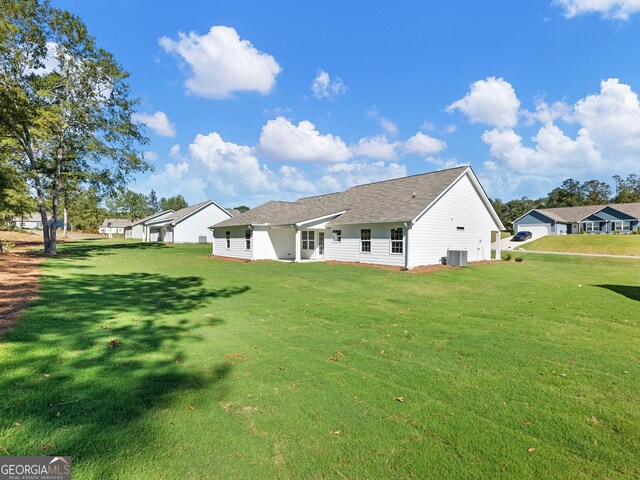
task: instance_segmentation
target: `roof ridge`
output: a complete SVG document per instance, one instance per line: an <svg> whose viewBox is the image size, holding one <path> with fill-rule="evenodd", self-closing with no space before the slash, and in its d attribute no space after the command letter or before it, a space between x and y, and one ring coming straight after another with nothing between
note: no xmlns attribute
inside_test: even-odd
<svg viewBox="0 0 640 480"><path fill-rule="evenodd" d="M452 170L463 168L470 168L470 165L459 165L461 166L452 167L435 171L416 174L400 177L377 181L359 185L355 185L342 192L335 192L338 193L344 193L353 189L359 188L381 183L406 179L415 177L432 175Z"/></svg>

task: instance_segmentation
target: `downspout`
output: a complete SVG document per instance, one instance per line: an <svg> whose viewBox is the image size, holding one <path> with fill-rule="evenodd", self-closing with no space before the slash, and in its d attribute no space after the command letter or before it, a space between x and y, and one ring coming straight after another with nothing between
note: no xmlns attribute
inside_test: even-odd
<svg viewBox="0 0 640 480"><path fill-rule="evenodd" d="M413 225L411 222L405 222L404 224L406 232L406 234L404 240L405 269L408 270L412 267L409 261L409 257L410 249L409 251L410 237L410 232Z"/></svg>

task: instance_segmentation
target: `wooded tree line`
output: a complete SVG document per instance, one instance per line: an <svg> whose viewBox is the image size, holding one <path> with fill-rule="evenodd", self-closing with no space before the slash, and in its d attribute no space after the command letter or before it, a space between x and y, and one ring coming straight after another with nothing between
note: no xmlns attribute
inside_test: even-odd
<svg viewBox="0 0 640 480"><path fill-rule="evenodd" d="M561 185L550 192L547 196L536 199L530 199L525 197L504 202L500 199L491 200L494 208L507 229L513 229L512 222L530 210L536 208L551 208L596 205L601 205L611 203L625 203L640 202L640 175L632 174L625 178L618 175L613 176L615 184L613 190L608 183L597 180L582 182L570 178L563 181Z"/></svg>

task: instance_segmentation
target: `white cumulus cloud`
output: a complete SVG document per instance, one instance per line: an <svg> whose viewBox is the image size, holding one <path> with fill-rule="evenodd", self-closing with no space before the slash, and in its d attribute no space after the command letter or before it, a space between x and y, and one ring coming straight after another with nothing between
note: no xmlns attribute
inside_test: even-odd
<svg viewBox="0 0 640 480"><path fill-rule="evenodd" d="M621 20L628 20L631 15L640 11L640 0L555 0L555 3L561 6L564 9L566 17L571 18L583 14L597 13L606 18Z"/></svg>
<svg viewBox="0 0 640 480"><path fill-rule="evenodd" d="M131 118L136 122L146 125L150 129L158 136L165 137L174 137L176 133L175 129L175 125L170 122L168 117L163 111L157 111L153 114L135 113Z"/></svg>
<svg viewBox="0 0 640 480"><path fill-rule="evenodd" d="M458 110L466 114L472 123L482 123L501 128L510 128L516 126L518 122L518 112L520 103L511 84L502 78L489 77L485 80L479 80L472 84L469 92L462 98L454 102L445 109L449 113Z"/></svg>
<svg viewBox="0 0 640 480"><path fill-rule="evenodd" d="M252 193L262 193L276 190L271 181L272 174L266 166L260 164L250 147L224 141L216 131L206 135L198 134L188 149L190 158L195 160L206 166L211 174L210 180L217 188L233 196L243 192L237 188L243 188Z"/></svg>
<svg viewBox="0 0 640 480"><path fill-rule="evenodd" d="M330 100L334 98L338 95L346 92L347 88L341 79L337 76L332 82L330 75L325 71L319 70L317 75L313 81L311 89L314 96L319 99L328 99Z"/></svg>
<svg viewBox="0 0 640 480"><path fill-rule="evenodd" d="M410 137L405 143L404 146L405 151L409 153L415 153L419 155L429 155L438 153L447 148L447 144L441 140L418 131L414 136Z"/></svg>
<svg viewBox="0 0 640 480"><path fill-rule="evenodd" d="M360 139L358 143L349 147L354 156L366 157L377 160L397 160L398 156L397 151L401 144L401 142L389 141L385 135L379 135L372 137L367 137Z"/></svg>
<svg viewBox="0 0 640 480"><path fill-rule="evenodd" d="M207 184L201 177L192 171L191 166L186 160L185 162L169 163L165 164L164 168L161 172L152 174L147 180L136 183L135 189L140 192L146 194L152 189L156 191L159 196L169 197L181 194L191 203L197 203L208 199L205 191Z"/></svg>
<svg viewBox="0 0 640 480"><path fill-rule="evenodd" d="M350 150L340 137L329 134L322 135L311 122L304 120L295 125L283 117L278 117L273 120L269 120L263 127L261 132L258 150L274 160L303 162L326 163L343 162L350 158L351 154Z"/></svg>
<svg viewBox="0 0 640 480"><path fill-rule="evenodd" d="M332 165L326 168L323 175L320 180L320 189L326 191L340 191L353 186L406 176L407 174L406 167L401 164L393 162L388 164L382 161L369 163L345 162Z"/></svg>
<svg viewBox="0 0 640 480"><path fill-rule="evenodd" d="M275 84L276 78L281 69L274 57L258 50L247 40L241 39L234 28L223 26L213 26L205 35L199 35L193 31L188 34L179 33L177 41L166 37L160 38L159 44L166 52L175 54L182 59L191 71L191 75L185 82L187 90L194 95L214 99L228 98L233 92L254 91L267 95Z"/></svg>

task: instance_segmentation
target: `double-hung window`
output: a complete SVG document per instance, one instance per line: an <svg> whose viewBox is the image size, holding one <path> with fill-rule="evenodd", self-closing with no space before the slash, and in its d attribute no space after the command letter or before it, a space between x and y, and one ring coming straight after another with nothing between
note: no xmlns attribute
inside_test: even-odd
<svg viewBox="0 0 640 480"><path fill-rule="evenodd" d="M584 227L584 231L587 232L599 232L600 230L600 223L598 222L585 222Z"/></svg>
<svg viewBox="0 0 640 480"><path fill-rule="evenodd" d="M614 224L614 231L629 231L630 229L630 222L628 221L615 221Z"/></svg>
<svg viewBox="0 0 640 480"><path fill-rule="evenodd" d="M225 234L225 238L226 248L229 249L230 249L231 239L231 233L230 231L226 231Z"/></svg>
<svg viewBox="0 0 640 480"><path fill-rule="evenodd" d="M332 238L334 242L341 242L341 230L333 230L332 234Z"/></svg>
<svg viewBox="0 0 640 480"><path fill-rule="evenodd" d="M314 231L302 231L302 249L307 250L314 250L315 248L315 236Z"/></svg>
<svg viewBox="0 0 640 480"><path fill-rule="evenodd" d="M247 250L251 250L251 241L252 233L250 229L246 229L248 230L245 230L245 249Z"/></svg>
<svg viewBox="0 0 640 480"><path fill-rule="evenodd" d="M403 228L392 228L390 233L391 245L391 254L403 254Z"/></svg>
<svg viewBox="0 0 640 480"><path fill-rule="evenodd" d="M370 253L371 251L371 230L369 229L361 229L361 238L360 251L363 253Z"/></svg>

